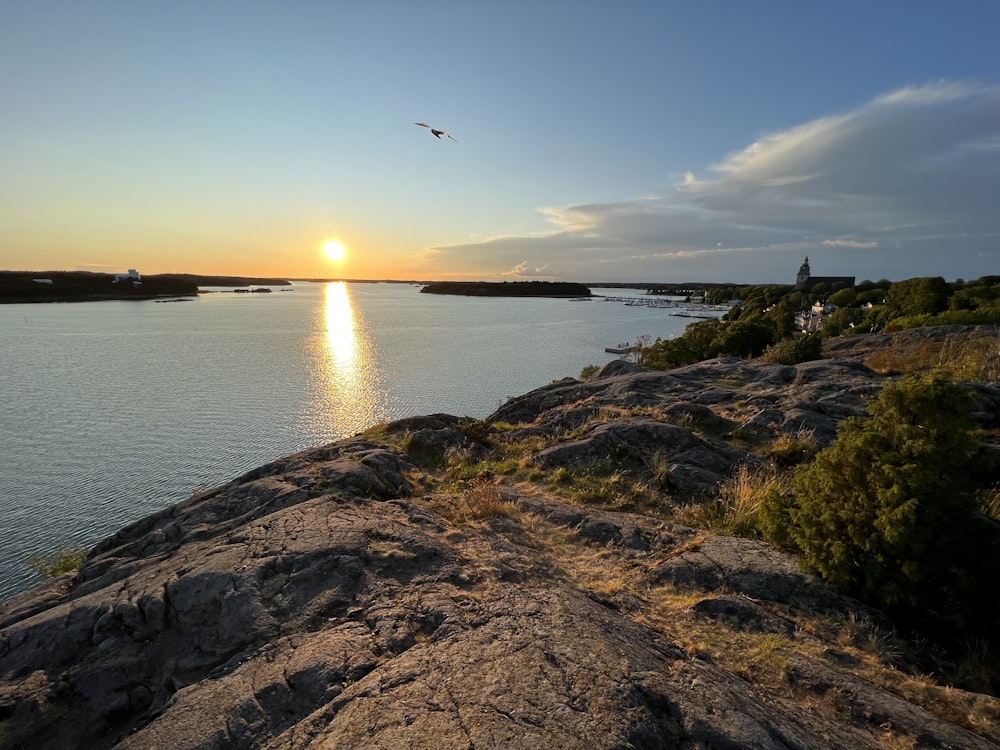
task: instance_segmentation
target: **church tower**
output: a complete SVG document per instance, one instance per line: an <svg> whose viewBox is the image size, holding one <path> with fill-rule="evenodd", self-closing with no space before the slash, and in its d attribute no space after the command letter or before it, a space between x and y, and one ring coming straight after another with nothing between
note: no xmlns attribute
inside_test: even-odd
<svg viewBox="0 0 1000 750"><path fill-rule="evenodd" d="M806 257L799 270L796 278L796 282L795 286L798 288L802 288L807 285L811 274L808 257Z"/></svg>

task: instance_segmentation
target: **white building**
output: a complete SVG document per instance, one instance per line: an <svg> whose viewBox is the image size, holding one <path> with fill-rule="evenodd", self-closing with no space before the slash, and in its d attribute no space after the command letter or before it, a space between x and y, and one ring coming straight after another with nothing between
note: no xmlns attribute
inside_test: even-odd
<svg viewBox="0 0 1000 750"><path fill-rule="evenodd" d="M139 273L136 269L129 269L127 273L123 274L115 274L114 283L118 283L125 280L131 280L134 286L139 286L141 283L141 277Z"/></svg>

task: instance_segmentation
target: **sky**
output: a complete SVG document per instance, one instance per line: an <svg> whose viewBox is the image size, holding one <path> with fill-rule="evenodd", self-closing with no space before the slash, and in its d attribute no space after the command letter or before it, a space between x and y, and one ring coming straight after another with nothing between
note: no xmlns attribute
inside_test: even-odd
<svg viewBox="0 0 1000 750"><path fill-rule="evenodd" d="M360 279L791 283L806 256L815 276L854 275L858 281L940 276L952 281L1000 273L1000 2L980 1L626 0L385 1L125 0L1 0L0 5L0 269L125 271ZM417 121L452 134L440 140ZM331 241L344 253L324 254Z"/></svg>

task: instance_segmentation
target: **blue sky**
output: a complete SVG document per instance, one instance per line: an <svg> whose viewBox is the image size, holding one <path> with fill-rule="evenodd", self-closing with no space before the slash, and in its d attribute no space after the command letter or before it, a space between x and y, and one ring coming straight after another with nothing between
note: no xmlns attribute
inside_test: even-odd
<svg viewBox="0 0 1000 750"><path fill-rule="evenodd" d="M599 2L559 0L493 2L48 2L4 0L0 13L0 268L121 270L358 278L790 282L805 255L817 275L856 275L859 280L937 275L969 279L1000 272L1000 56L995 52L1000 2ZM320 247L335 238L347 249L341 261L326 260ZM435 139L417 120L450 132L458 142Z"/></svg>

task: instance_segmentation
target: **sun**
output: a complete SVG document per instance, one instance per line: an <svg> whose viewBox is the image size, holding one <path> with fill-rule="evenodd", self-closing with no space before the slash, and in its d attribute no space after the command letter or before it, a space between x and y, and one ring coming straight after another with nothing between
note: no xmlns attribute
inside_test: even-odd
<svg viewBox="0 0 1000 750"><path fill-rule="evenodd" d="M342 261L344 259L346 252L344 247L338 240L330 239L323 242L322 249L324 254L329 261L336 262Z"/></svg>

